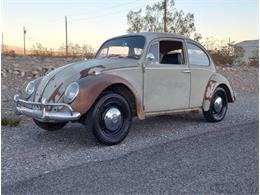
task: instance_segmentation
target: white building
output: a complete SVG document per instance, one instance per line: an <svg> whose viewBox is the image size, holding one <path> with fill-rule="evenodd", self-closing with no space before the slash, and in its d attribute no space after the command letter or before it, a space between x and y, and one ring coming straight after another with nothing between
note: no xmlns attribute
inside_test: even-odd
<svg viewBox="0 0 260 195"><path fill-rule="evenodd" d="M255 58L258 56L259 46L259 40L248 40L240 42L234 45L243 49L244 53L243 52L244 56L239 60L243 60L242 61L247 63L247 64L251 62L249 61ZM256 55L257 53L257 56Z"/></svg>

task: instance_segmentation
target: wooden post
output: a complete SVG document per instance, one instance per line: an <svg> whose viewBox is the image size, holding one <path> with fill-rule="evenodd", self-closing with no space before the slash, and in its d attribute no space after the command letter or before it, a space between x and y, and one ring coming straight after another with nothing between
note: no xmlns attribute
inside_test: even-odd
<svg viewBox="0 0 260 195"><path fill-rule="evenodd" d="M66 43L66 56L68 56L68 40L67 27L67 16L65 16L65 29Z"/></svg>
<svg viewBox="0 0 260 195"><path fill-rule="evenodd" d="M24 48L24 55L26 55L26 50L25 37L26 31L24 26L23 29L23 34Z"/></svg>

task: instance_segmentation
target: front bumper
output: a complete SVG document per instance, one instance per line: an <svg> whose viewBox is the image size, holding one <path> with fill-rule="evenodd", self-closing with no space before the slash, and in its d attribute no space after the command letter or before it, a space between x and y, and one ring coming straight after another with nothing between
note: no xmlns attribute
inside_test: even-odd
<svg viewBox="0 0 260 195"><path fill-rule="evenodd" d="M74 112L71 107L67 104L63 103L48 103L44 100L41 102L36 102L26 101L20 98L18 94L14 96L14 101L16 105L17 114L19 115L23 115L43 121L74 121L79 119L81 115L79 112ZM68 110L66 111L57 111L57 110L61 108L63 110ZM55 110L56 107L56 111L53 110Z"/></svg>

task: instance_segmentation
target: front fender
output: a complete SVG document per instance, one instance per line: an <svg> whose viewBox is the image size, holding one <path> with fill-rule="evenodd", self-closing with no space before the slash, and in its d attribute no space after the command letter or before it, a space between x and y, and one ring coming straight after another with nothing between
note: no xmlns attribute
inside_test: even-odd
<svg viewBox="0 0 260 195"><path fill-rule="evenodd" d="M113 84L123 84L127 86L132 92L135 98L136 107L137 111L137 115L139 119L144 119L144 112L140 95L139 95L135 89L129 82L122 78L118 76L109 74L103 74L103 73L98 75L85 77L77 81L79 83L80 87L80 91L78 96L77 97L71 105L72 109L77 112L81 112L81 115L85 114L91 107L95 102L102 92L108 87Z"/></svg>
<svg viewBox="0 0 260 195"><path fill-rule="evenodd" d="M216 88L221 87L226 91L228 97L228 101L230 102L234 102L236 100L236 96L235 93L232 88L229 82L225 77L220 74L216 73L214 73L210 78L207 84L207 86L205 90L203 102L203 109L204 111L208 111L210 107L210 105L211 99L213 95Z"/></svg>

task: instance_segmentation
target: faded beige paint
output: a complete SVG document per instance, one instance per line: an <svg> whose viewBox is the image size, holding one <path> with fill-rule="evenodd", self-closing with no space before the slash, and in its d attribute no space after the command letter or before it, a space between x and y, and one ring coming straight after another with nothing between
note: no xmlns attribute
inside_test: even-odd
<svg viewBox="0 0 260 195"><path fill-rule="evenodd" d="M205 110L208 110L210 100L214 91L220 84L224 84L230 92L231 96L231 102L234 101L235 95L228 81L222 76L216 73L214 64L210 58L210 66L193 66L189 64L186 49L185 52L185 65L174 65L148 64L146 58L150 43L160 40L174 40L178 39L183 41L184 45L186 41L198 44L184 37L175 35L170 33L141 33L121 36L119 37L141 35L146 38L145 48L142 56L140 60L126 59L122 58L96 59L84 61L67 65L54 70L42 78L37 80L37 90L29 100L38 102L41 101L42 97L46 98L48 102L63 102L63 96L66 89L69 84L76 81L80 84L80 90L79 94L71 105L75 111L85 114L97 99L104 89L113 84L123 84L129 88L134 95L137 108L137 115L139 119L144 119L146 114L167 113L182 109L186 109L201 107ZM184 74L183 70L190 70L191 74Z"/></svg>
<svg viewBox="0 0 260 195"><path fill-rule="evenodd" d="M117 69L121 67L133 66L136 62L132 60L126 59L109 59L111 60L103 59L95 59L91 60L83 61L76 63L70 64L56 69L48 74L44 76L37 89L35 94L34 101L40 101L42 97L46 98L49 101L54 99L51 97L55 90L57 91L58 95L55 95L55 102L61 102L61 98L69 84L82 78L88 76L94 76L94 72L101 72L104 70ZM61 86L58 90L58 88L61 84Z"/></svg>

